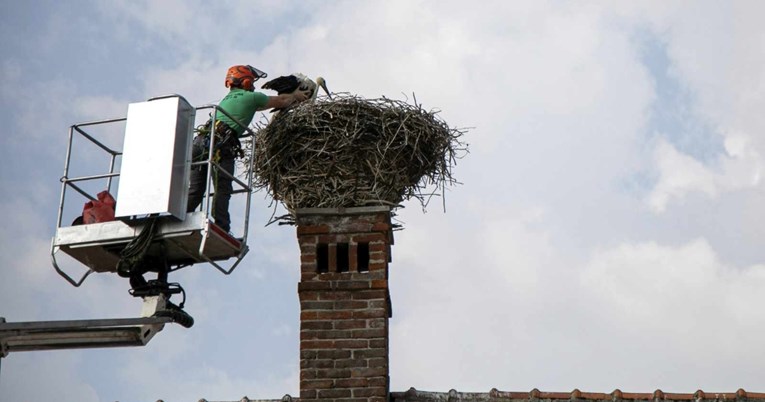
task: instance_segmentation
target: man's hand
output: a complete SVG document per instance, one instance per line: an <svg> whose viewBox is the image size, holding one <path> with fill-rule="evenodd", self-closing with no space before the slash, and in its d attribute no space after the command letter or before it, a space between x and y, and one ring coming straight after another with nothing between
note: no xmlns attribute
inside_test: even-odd
<svg viewBox="0 0 765 402"><path fill-rule="evenodd" d="M297 91L292 94L294 99L293 102L297 103L300 102L304 101L308 99L308 97L306 93L301 91Z"/></svg>
<svg viewBox="0 0 765 402"><path fill-rule="evenodd" d="M295 103L303 101L307 99L306 95L299 91L292 94L286 94L268 97L268 103L262 108L259 110L275 108L276 109L282 109L286 108Z"/></svg>

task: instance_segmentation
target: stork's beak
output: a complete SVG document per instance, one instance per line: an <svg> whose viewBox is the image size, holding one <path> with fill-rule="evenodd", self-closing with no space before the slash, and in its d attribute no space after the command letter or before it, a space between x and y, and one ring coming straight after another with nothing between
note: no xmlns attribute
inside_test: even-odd
<svg viewBox="0 0 765 402"><path fill-rule="evenodd" d="M326 85L326 81L321 77L320 76L317 80L317 82L325 92L329 98L329 99L333 99L332 98L331 94Z"/></svg>

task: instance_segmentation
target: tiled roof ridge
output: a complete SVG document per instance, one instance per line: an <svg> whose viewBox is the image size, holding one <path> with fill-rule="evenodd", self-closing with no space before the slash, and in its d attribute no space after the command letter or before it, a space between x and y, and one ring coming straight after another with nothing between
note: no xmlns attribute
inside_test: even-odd
<svg viewBox="0 0 765 402"><path fill-rule="evenodd" d="M506 400L518 400L541 401L547 400L594 401L691 401L695 402L704 400L727 401L760 401L765 402L765 393L749 392L741 388L732 393L718 393L699 390L693 393L666 393L659 389L651 393L635 393L623 392L617 389L610 393L603 393L583 392L577 389L570 392L542 392L535 388L528 392L516 392L500 391L494 388L488 392L459 392L454 389L447 392L430 392L411 388L404 392L391 392L391 401L479 401ZM301 400L287 394L280 399L250 399L245 396L237 402L297 402ZM217 402L207 400L203 398L197 402Z"/></svg>
<svg viewBox="0 0 765 402"><path fill-rule="evenodd" d="M286 394L280 399L250 399L246 396L242 397L239 401L228 401L231 402L294 402L299 400L298 398L294 398L288 394ZM208 400L204 398L200 398L197 402L228 402L226 401L216 401ZM159 400L156 402L163 402L165 401Z"/></svg>
<svg viewBox="0 0 765 402"><path fill-rule="evenodd" d="M624 392L618 389L610 393L583 392L578 389L568 392L542 392L535 388L528 392L518 392L500 391L495 388L486 393L476 392L459 392L453 389L447 393L422 391L411 387L407 392L391 392L392 399L401 401L412 400L452 400L456 401L463 400L579 400L609 401L630 400L655 401L689 401L712 400L730 400L753 399L765 401L765 393L748 392L741 388L734 392L729 393L707 392L699 390L693 393L666 393L659 389L651 393L638 393Z"/></svg>

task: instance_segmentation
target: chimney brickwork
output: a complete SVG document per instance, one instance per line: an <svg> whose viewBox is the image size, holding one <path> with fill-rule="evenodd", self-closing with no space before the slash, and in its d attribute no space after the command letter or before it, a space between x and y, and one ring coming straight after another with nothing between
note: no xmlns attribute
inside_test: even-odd
<svg viewBox="0 0 765 402"><path fill-rule="evenodd" d="M388 339L391 310L388 282L388 264L391 259L390 248L393 243L389 208L381 207L306 209L297 211L297 234L301 256L301 278L298 288L301 310L300 323L300 400L331 401L359 401L384 402L388 400L389 384L389 350Z"/></svg>

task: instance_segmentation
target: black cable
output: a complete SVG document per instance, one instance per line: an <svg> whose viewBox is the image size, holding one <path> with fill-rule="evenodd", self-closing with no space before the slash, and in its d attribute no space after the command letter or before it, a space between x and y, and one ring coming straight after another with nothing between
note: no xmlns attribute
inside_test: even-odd
<svg viewBox="0 0 765 402"><path fill-rule="evenodd" d="M149 219L140 234L133 239L120 253L120 259L117 264L117 271L120 276L129 277L143 259L150 246L157 228L156 222L158 218L154 217Z"/></svg>

